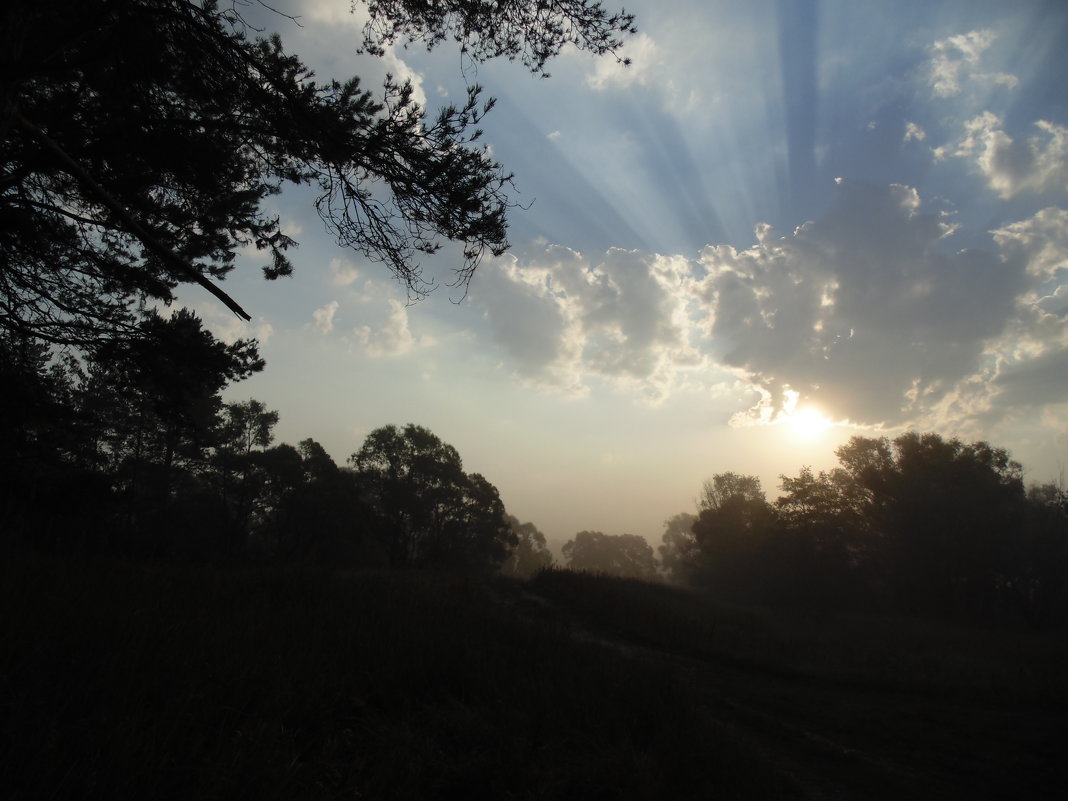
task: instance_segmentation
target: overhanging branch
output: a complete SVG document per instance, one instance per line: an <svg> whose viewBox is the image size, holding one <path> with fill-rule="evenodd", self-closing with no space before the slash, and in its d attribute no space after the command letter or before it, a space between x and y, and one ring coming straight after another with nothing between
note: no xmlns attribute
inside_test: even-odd
<svg viewBox="0 0 1068 801"><path fill-rule="evenodd" d="M161 243L142 225L83 168L38 126L28 120L16 109L11 112L15 123L61 162L65 169L93 196L119 218L129 232L142 242L145 248L160 258L174 269L178 275L198 284L217 298L238 317L248 322L252 318L236 301L206 278L189 263L182 259Z"/></svg>

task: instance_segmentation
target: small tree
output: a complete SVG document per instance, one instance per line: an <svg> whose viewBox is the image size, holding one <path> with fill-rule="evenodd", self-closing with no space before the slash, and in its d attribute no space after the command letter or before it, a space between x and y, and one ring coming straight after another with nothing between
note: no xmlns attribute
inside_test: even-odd
<svg viewBox="0 0 1068 801"><path fill-rule="evenodd" d="M522 523L513 515L506 515L506 521L515 539L515 546L501 567L501 572L508 576L525 579L530 578L541 570L552 566L553 558L548 548L544 534L531 522Z"/></svg>
<svg viewBox="0 0 1068 801"><path fill-rule="evenodd" d="M677 583L688 584L693 581L700 566L700 549L692 528L697 520L697 516L691 513L681 513L665 521L661 544L658 549L662 568L668 578Z"/></svg>
<svg viewBox="0 0 1068 801"><path fill-rule="evenodd" d="M563 546L562 552L567 566L572 569L604 573L621 577L654 580L658 573L653 549L644 538L634 534L609 535L596 531L581 531Z"/></svg>

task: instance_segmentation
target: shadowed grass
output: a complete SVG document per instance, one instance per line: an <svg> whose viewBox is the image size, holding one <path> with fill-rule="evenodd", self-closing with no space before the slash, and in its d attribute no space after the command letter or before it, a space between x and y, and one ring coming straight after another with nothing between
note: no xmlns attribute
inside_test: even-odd
<svg viewBox="0 0 1068 801"><path fill-rule="evenodd" d="M535 576L529 588L601 629L669 652L731 660L756 668L797 673L832 681L970 695L988 695L1006 699L1068 706L1068 638L1061 632L971 628L944 621L852 614L847 610L832 614L738 606L719 602L705 593L666 585L565 570L546 570Z"/></svg>
<svg viewBox="0 0 1068 801"><path fill-rule="evenodd" d="M526 625L474 584L435 575L370 573L345 576L272 569L204 570L21 557L8 559L0 570L0 785L10 799L172 798L279 799L359 797L390 799L782 798L784 786L694 705L683 689L654 672L539 626Z"/></svg>

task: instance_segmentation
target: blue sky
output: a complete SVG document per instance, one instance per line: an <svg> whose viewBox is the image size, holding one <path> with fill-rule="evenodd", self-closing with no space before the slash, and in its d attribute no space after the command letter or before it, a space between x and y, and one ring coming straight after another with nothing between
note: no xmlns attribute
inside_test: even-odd
<svg viewBox="0 0 1068 801"><path fill-rule="evenodd" d="M288 0L276 6L300 16L301 25L265 18L322 78L360 76L373 88L386 70L411 80L430 109L463 97L465 81L478 81L499 102L483 125L493 155L515 174L517 191L508 254L480 266L465 297L447 286L457 254L448 247L425 265L442 286L415 306L383 268L333 244L302 191L278 196L276 209L301 245L294 255L296 275L285 283L263 283L251 253L225 285L255 317L247 327L192 291L184 296L221 336L260 336L268 370L230 391L233 399L255 396L281 412L280 439L316 438L342 463L378 425L413 422L429 427L499 488L508 510L562 542L582 529L641 534L657 544L664 519L693 507L703 479L725 470L757 474L774 499L779 475L834 465L833 449L854 434L892 436L911 427L1009 447L1032 481L1055 480L1068 457L1068 18L1063 2L629 2L641 32L626 46L632 67L570 51L550 64L551 79L538 80L513 64L465 64L454 50L397 49L381 61L356 55L360 23L343 0Z"/></svg>

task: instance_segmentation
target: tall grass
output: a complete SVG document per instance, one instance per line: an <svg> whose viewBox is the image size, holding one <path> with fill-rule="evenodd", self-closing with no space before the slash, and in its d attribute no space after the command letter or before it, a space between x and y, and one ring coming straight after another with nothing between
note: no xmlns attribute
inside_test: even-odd
<svg viewBox="0 0 1068 801"><path fill-rule="evenodd" d="M659 674L542 626L529 625L467 581L421 574L366 573L349 575L259 568L200 569L17 556L0 565L0 786L8 799L282 799L323 798L422 799L777 798L786 788L675 684Z"/></svg>

